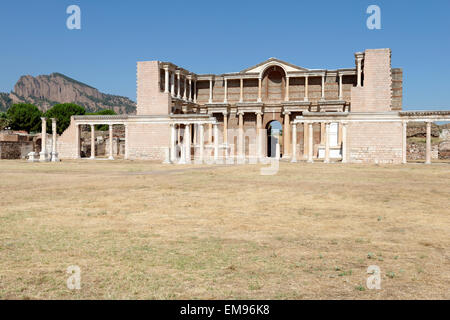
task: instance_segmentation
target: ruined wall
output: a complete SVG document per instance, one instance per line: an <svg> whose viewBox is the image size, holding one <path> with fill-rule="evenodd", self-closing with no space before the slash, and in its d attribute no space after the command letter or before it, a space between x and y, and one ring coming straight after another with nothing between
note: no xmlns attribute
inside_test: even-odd
<svg viewBox="0 0 450 320"><path fill-rule="evenodd" d="M126 139L129 139L126 143L128 148L128 155L126 152L126 156L129 159L137 159L156 160L163 161L165 158L165 151L170 145L170 126L166 123L136 123L130 122L127 126Z"/></svg>
<svg viewBox="0 0 450 320"><path fill-rule="evenodd" d="M0 159L24 159L28 154L28 153L33 151L34 145L32 141L0 141Z"/></svg>
<svg viewBox="0 0 450 320"><path fill-rule="evenodd" d="M160 75L160 70L158 61L143 61L137 63L137 115L166 115L170 113L171 100L170 93L161 92Z"/></svg>

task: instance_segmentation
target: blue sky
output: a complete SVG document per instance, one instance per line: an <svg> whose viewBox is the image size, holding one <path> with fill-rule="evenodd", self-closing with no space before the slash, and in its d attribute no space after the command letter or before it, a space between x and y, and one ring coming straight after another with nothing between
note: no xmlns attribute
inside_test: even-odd
<svg viewBox="0 0 450 320"><path fill-rule="evenodd" d="M354 52L370 48L392 48L392 66L404 68L404 109L450 109L450 62L450 0L412 1L401 0L381 1L346 0L338 1L253 1L248 0L206 1L151 1L56 0L38 1L4 0L0 8L0 92L9 92L22 74L36 75L59 72L95 87L104 92L127 96L136 100L136 60L156 60L171 61L196 73L219 73L239 71L271 57L275 57L308 68L338 68L354 66ZM369 30L366 26L366 8L374 3L381 8L382 30ZM81 30L67 30L66 25L66 9L71 3L81 7Z"/></svg>

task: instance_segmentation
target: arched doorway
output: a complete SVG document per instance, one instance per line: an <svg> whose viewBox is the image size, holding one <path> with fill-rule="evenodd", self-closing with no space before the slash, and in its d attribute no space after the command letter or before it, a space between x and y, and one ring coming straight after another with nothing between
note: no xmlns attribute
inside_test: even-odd
<svg viewBox="0 0 450 320"><path fill-rule="evenodd" d="M268 157L275 158L276 156L276 145L281 143L282 127L281 123L280 122L276 120L271 120L273 121L268 122L266 126L267 138L267 149L266 147L267 152L266 156ZM279 157L282 155L278 155ZM280 149L278 150L281 150L281 146Z"/></svg>

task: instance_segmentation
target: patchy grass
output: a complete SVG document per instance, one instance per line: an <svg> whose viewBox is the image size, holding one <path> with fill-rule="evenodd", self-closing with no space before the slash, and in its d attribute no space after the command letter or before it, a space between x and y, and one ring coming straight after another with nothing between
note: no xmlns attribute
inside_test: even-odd
<svg viewBox="0 0 450 320"><path fill-rule="evenodd" d="M381 166L326 164L281 163L278 174L271 176L259 175L260 166L174 166L132 161L66 161L59 163L32 164L20 161L0 161L0 299L307 299L449 299L450 267L450 167L446 164L431 165ZM368 265L377 265L381 268L382 290L370 290L365 287ZM81 290L67 290L67 266L78 265L81 269Z"/></svg>

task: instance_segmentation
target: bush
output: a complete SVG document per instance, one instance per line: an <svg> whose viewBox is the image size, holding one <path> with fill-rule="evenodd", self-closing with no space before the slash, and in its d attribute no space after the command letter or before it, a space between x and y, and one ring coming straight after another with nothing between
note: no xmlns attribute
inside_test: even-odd
<svg viewBox="0 0 450 320"><path fill-rule="evenodd" d="M57 104L55 105L45 113L45 117L50 118L57 118L57 134L61 134L67 129L70 124L70 120L71 116L76 115L85 115L85 109L78 105L71 103L66 103L62 104ZM49 131L51 126L47 126Z"/></svg>
<svg viewBox="0 0 450 320"><path fill-rule="evenodd" d="M39 131L41 124L41 119L42 113L35 105L24 103L18 103L20 104L15 104L8 109L6 115L9 122L10 127L14 130L24 130L29 133Z"/></svg>
<svg viewBox="0 0 450 320"><path fill-rule="evenodd" d="M114 110L106 109L104 110L102 110L95 113L88 113L88 115L117 115L117 114ZM95 130L101 131L105 131L109 130L109 126L107 125L96 125L95 128Z"/></svg>

